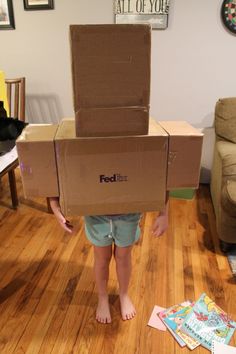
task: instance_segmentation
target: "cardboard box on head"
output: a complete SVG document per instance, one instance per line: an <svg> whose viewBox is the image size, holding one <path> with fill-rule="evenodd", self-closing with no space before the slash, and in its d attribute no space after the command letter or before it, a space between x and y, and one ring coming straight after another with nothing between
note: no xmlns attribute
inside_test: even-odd
<svg viewBox="0 0 236 354"><path fill-rule="evenodd" d="M137 24L119 25L70 25L72 72L74 99L74 106L76 122L76 136L85 136L143 135L148 133L149 106L150 96L150 73L151 51L151 27L147 24Z"/></svg>
<svg viewBox="0 0 236 354"><path fill-rule="evenodd" d="M202 134L185 122L162 122L158 124L154 121L149 121L151 27L147 25L74 25L70 26L75 119L62 121L58 127L33 127L29 125L17 141L17 146L25 196L60 196L60 204L65 215L89 215L116 214L162 210L165 206L166 190L188 187L198 188L201 154Z"/></svg>

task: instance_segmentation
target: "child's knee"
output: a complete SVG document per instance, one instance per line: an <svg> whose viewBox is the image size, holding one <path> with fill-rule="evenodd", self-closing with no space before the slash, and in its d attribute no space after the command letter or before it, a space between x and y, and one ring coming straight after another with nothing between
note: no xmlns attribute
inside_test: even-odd
<svg viewBox="0 0 236 354"><path fill-rule="evenodd" d="M110 258L103 258L105 259L99 258L100 259L95 258L95 260L94 264L96 268L103 269L108 269L109 267L110 262Z"/></svg>
<svg viewBox="0 0 236 354"><path fill-rule="evenodd" d="M129 261L130 260L132 247L130 246L128 247L116 247L114 254L115 256L116 262L121 263L125 263Z"/></svg>
<svg viewBox="0 0 236 354"><path fill-rule="evenodd" d="M100 252L96 250L94 253L94 258L96 263L102 266L110 265L108 264L110 263L112 256L112 252L108 252L104 253L105 252Z"/></svg>

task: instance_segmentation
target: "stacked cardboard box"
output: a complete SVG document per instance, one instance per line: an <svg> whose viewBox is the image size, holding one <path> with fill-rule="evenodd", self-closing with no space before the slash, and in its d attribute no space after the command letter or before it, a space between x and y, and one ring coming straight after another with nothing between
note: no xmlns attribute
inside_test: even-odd
<svg viewBox="0 0 236 354"><path fill-rule="evenodd" d="M63 211L67 214L81 215L98 214L114 214L156 210L164 208L166 185L166 166L168 147L168 135L158 124L148 135L96 138L76 138L75 133L74 121L64 121L59 127L55 140L57 155L57 162L59 174L60 200Z"/></svg>
<svg viewBox="0 0 236 354"><path fill-rule="evenodd" d="M90 136L108 136L143 135L148 133L149 104L150 96L150 73L151 29L150 25L73 25L70 27L71 41L72 75L74 98L74 106L76 122L76 135L79 137Z"/></svg>
<svg viewBox="0 0 236 354"><path fill-rule="evenodd" d="M166 189L170 191L171 190L185 188L198 188L200 175L201 154L203 139L203 134L185 121L159 121L159 123L164 130L168 133L169 137L168 159L167 168L167 178Z"/></svg>
<svg viewBox="0 0 236 354"><path fill-rule="evenodd" d="M148 135L80 138L76 137L75 130L75 119L61 121L60 126L27 126L17 142L17 146L24 189L25 197L40 196L60 196L60 202L63 212L67 215L96 215L163 210L165 203L165 197L166 191L185 187L197 188L199 181L200 162L201 158L202 134L185 122L163 122L157 123L150 119Z"/></svg>
<svg viewBox="0 0 236 354"><path fill-rule="evenodd" d="M166 190L187 187L198 188L202 141L202 134L185 122L156 122L149 119L150 73L150 27L143 25L92 25L88 26L71 26L72 73L74 96L75 119L62 121L58 126L28 126L18 140L17 145L25 196L60 196L60 204L65 215L94 215L127 213L162 210L165 205Z"/></svg>
<svg viewBox="0 0 236 354"><path fill-rule="evenodd" d="M54 145L54 138L59 125L53 125L35 124L33 125L29 125L24 129L22 133L18 138L16 143L21 173L23 187L25 196L28 197L50 197L59 196L58 179L56 160Z"/></svg>

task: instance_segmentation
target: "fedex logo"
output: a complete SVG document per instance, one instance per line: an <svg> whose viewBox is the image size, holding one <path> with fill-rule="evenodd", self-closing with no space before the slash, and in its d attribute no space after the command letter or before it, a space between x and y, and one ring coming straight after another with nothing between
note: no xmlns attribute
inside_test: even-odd
<svg viewBox="0 0 236 354"><path fill-rule="evenodd" d="M108 183L119 182L123 182L128 181L128 176L123 176L119 174L113 174L112 176L108 176L102 175L99 176L100 181L98 182L103 183Z"/></svg>

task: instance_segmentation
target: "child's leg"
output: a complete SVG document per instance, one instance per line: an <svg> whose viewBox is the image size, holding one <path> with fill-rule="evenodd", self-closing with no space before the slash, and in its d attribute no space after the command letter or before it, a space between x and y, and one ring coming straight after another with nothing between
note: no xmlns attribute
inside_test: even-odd
<svg viewBox="0 0 236 354"><path fill-rule="evenodd" d="M98 293L98 305L96 313L96 318L98 322L105 323L111 323L111 318L108 300L107 288L107 284L109 276L109 266L112 254L112 246L111 246L100 247L94 246L94 265L95 277Z"/></svg>
<svg viewBox="0 0 236 354"><path fill-rule="evenodd" d="M132 246L124 247L119 247L115 245L114 254L116 262L116 266L117 276L119 284L119 292L121 309L121 313L123 320L131 319L136 315L136 311L128 295L128 289L131 273L132 265L131 260L131 256Z"/></svg>

